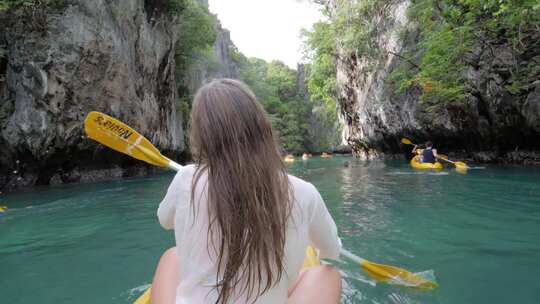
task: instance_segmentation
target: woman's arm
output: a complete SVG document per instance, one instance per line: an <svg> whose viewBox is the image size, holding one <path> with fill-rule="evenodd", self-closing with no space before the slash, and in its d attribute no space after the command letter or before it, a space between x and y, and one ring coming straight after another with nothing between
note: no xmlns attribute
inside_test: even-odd
<svg viewBox="0 0 540 304"><path fill-rule="evenodd" d="M337 259L341 249L341 241L338 236L336 224L328 211L322 198L317 190L313 186L314 194L314 204L315 204L309 227L309 236L314 247L320 250L320 257L322 258Z"/></svg>
<svg viewBox="0 0 540 304"><path fill-rule="evenodd" d="M176 209L176 204L178 200L179 196L180 185L181 179L181 170L175 176L169 187L165 196L159 205L157 212L158 219L162 227L168 230L174 229L174 224Z"/></svg>

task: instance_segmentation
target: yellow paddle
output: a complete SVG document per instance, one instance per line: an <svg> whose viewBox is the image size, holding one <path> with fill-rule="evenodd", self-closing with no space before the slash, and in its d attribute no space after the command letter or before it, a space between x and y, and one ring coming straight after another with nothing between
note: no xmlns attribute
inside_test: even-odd
<svg viewBox="0 0 540 304"><path fill-rule="evenodd" d="M161 154L157 148L150 143L146 138L125 124L114 118L99 112L93 111L88 114L84 122L85 130L88 136L92 139L112 149L148 163L156 166L178 170L183 167Z"/></svg>
<svg viewBox="0 0 540 304"><path fill-rule="evenodd" d="M398 267L371 262L359 257L344 249L342 249L340 254L360 264L360 265L369 276L379 282L406 287L412 287L422 289L433 289L438 287L437 283L427 279L417 274Z"/></svg>
<svg viewBox="0 0 540 304"><path fill-rule="evenodd" d="M438 159L441 159L447 162L451 163L455 165L456 169L461 170L467 170L469 168L466 163L458 161L452 161L446 158L442 157L438 157Z"/></svg>
<svg viewBox="0 0 540 304"><path fill-rule="evenodd" d="M408 145L417 145L413 143L409 140L410 139L405 138L402 138L401 141L401 143Z"/></svg>
<svg viewBox="0 0 540 304"><path fill-rule="evenodd" d="M440 154L437 158L453 164L454 166L455 164L456 169L465 170L469 168L464 162L457 161L453 161L449 160L447 156L445 155ZM413 143L409 140L410 139L405 138L401 138L401 143L408 145L417 145Z"/></svg>
<svg viewBox="0 0 540 304"><path fill-rule="evenodd" d="M85 130L89 137L115 150L129 155L138 159L157 166L170 168L177 171L181 169L182 166L167 158L160 153L148 140L125 124L107 115L97 112L90 112L85 120ZM424 289L432 289L438 287L435 282L425 279L418 275L397 267L370 262L342 249L341 254L359 263L362 268L373 278L378 281L402 286L419 288Z"/></svg>

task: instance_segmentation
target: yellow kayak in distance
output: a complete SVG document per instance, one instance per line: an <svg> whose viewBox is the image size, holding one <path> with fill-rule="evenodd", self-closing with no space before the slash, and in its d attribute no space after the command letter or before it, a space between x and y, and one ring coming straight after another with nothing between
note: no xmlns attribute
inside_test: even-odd
<svg viewBox="0 0 540 304"><path fill-rule="evenodd" d="M442 164L443 163L438 162L432 163L422 163L420 160L421 155L416 155L418 156L413 157L410 162L411 166L416 169L423 169L423 170L427 169L431 169L440 170L444 168Z"/></svg>
<svg viewBox="0 0 540 304"><path fill-rule="evenodd" d="M295 158L292 156L288 156L284 158L284 162L289 163L291 163L295 161Z"/></svg>
<svg viewBox="0 0 540 304"><path fill-rule="evenodd" d="M313 267L321 265L319 257L317 252L313 247L309 246L306 249L306 254L302 268L300 271L303 271L311 267ZM151 304L151 288L149 288L132 304Z"/></svg>
<svg viewBox="0 0 540 304"><path fill-rule="evenodd" d="M6 213L8 209L8 207L6 206L0 206L0 217L4 216Z"/></svg>

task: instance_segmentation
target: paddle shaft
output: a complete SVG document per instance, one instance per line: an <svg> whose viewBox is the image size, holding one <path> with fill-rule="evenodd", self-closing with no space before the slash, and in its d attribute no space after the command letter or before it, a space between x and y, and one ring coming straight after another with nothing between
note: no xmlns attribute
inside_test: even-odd
<svg viewBox="0 0 540 304"><path fill-rule="evenodd" d="M450 163L455 164L455 162L448 159L443 158L439 157L436 158L442 160L443 160Z"/></svg>
<svg viewBox="0 0 540 304"><path fill-rule="evenodd" d="M466 163L462 162L457 162L442 158L438 158L441 159L442 159L453 164L456 168L457 169L467 169L469 168Z"/></svg>
<svg viewBox="0 0 540 304"><path fill-rule="evenodd" d="M366 260L362 258L357 256L354 254L343 248L342 248L340 252L340 254L361 265L366 261Z"/></svg>
<svg viewBox="0 0 540 304"><path fill-rule="evenodd" d="M182 169L182 166L179 164L167 158L169 161L168 167L173 170L178 172L179 171Z"/></svg>
<svg viewBox="0 0 540 304"><path fill-rule="evenodd" d="M401 142L404 144L410 145L419 146L419 145L413 143L409 140L405 138L403 138Z"/></svg>

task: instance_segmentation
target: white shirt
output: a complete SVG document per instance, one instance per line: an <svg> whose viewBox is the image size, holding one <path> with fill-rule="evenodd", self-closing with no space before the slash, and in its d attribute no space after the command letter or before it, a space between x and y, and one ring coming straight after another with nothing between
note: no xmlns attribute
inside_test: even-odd
<svg viewBox="0 0 540 304"><path fill-rule="evenodd" d="M207 235L209 221L208 216L206 185L208 179L205 172L197 184L194 202L197 212L191 208L191 188L193 177L196 167L190 164L177 173L169 187L167 192L157 211L160 224L166 229L174 229L179 260L180 282L176 294L176 304L213 303L217 300L217 290L213 287L216 283L217 259L213 250L209 250ZM289 180L293 190L294 200L286 234L285 251L285 271L280 281L268 291L258 298L257 303L286 303L288 289L297 277L302 266L306 247L311 245L320 250L320 257L334 259L338 257L341 247L341 243L338 237L336 225L328 211L319 193L313 185L296 177L289 175ZM233 303L246 303L245 297L237 296Z"/></svg>

